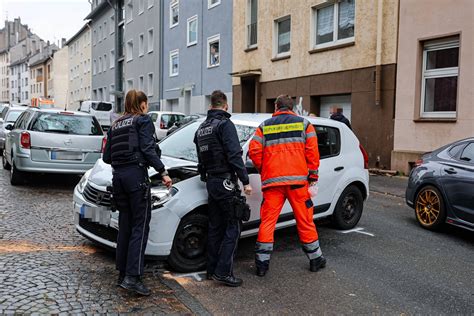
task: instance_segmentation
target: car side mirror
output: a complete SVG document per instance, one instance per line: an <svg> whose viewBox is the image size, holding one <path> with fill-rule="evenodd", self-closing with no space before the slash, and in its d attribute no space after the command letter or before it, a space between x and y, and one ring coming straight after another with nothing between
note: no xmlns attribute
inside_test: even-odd
<svg viewBox="0 0 474 316"><path fill-rule="evenodd" d="M245 164L246 170L247 168L247 173L250 174L258 174L258 171L251 160L247 160Z"/></svg>
<svg viewBox="0 0 474 316"><path fill-rule="evenodd" d="M13 130L13 124L9 124L5 126L5 129L10 131Z"/></svg>

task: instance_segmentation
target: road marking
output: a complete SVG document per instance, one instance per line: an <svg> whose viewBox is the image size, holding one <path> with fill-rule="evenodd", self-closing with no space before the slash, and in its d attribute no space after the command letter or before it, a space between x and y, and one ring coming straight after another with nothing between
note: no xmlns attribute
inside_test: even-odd
<svg viewBox="0 0 474 316"><path fill-rule="evenodd" d="M202 276L200 276L206 273L205 271L199 271L201 272L186 273L182 274L178 273L168 273L174 278L184 278L193 279L199 282L203 281L204 280Z"/></svg>
<svg viewBox="0 0 474 316"><path fill-rule="evenodd" d="M364 231L364 228L360 227L359 228L355 228L350 230L340 231L340 232L344 234L351 233L358 233L366 235L373 237L375 236L374 234Z"/></svg>

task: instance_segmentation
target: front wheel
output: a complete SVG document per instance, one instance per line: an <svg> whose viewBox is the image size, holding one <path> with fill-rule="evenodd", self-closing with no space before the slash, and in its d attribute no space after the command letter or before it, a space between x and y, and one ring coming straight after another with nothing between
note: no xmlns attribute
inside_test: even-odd
<svg viewBox="0 0 474 316"><path fill-rule="evenodd" d="M208 216L201 214L191 214L191 215L184 217L181 221L176 232L168 262L173 270L180 272L190 272L203 270L206 266L208 223Z"/></svg>
<svg viewBox="0 0 474 316"><path fill-rule="evenodd" d="M339 198L332 216L332 221L334 225L337 229L346 230L351 229L356 226L360 219L362 215L363 207L363 197L360 189L353 185L349 185L351 186L346 187Z"/></svg>

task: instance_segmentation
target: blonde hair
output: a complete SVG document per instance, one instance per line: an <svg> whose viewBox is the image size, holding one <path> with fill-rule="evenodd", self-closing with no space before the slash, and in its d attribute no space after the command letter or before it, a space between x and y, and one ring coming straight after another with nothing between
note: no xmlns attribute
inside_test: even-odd
<svg viewBox="0 0 474 316"><path fill-rule="evenodd" d="M142 91L138 91L134 89L132 89L127 92L125 100L125 113L127 114L138 115L145 114L140 106L142 102L147 102L148 100L146 94Z"/></svg>

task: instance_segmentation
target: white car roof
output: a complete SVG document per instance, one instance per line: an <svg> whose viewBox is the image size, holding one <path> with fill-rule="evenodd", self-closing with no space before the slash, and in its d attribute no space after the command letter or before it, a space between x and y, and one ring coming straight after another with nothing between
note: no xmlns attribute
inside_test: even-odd
<svg viewBox="0 0 474 316"><path fill-rule="evenodd" d="M42 109L37 108L33 108L35 112L50 113L70 113L74 115L81 116L93 116L93 115L88 113L77 111L70 111L58 108Z"/></svg>
<svg viewBox="0 0 474 316"><path fill-rule="evenodd" d="M174 114L181 115L185 116L185 114L180 112L164 111L151 111L147 113L150 114L154 113L159 114Z"/></svg>

